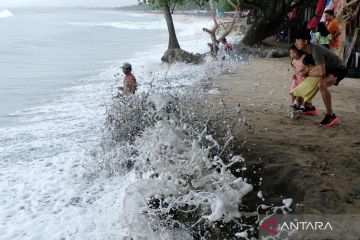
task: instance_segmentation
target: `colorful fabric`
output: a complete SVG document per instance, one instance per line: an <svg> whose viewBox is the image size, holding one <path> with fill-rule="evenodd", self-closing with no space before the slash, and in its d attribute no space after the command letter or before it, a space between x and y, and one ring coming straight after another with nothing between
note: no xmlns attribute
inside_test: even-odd
<svg viewBox="0 0 360 240"><path fill-rule="evenodd" d="M326 5L325 10L333 10L336 16L336 14L341 2L340 0L327 0L327 1ZM325 15L324 13L321 19L321 22L325 22Z"/></svg>
<svg viewBox="0 0 360 240"><path fill-rule="evenodd" d="M290 93L293 93L294 89L305 79L304 76L303 76L298 73L302 71L306 68L305 67L302 62L303 57L302 57L298 60L293 60L292 62L293 68L294 66L295 74L293 76L292 81L293 79L290 89Z"/></svg>
<svg viewBox="0 0 360 240"><path fill-rule="evenodd" d="M325 37L321 36L321 33L320 32L316 32L314 37L316 38L314 39L317 39L319 44L324 45L330 44L329 43L332 38L332 36L333 35L329 34Z"/></svg>
<svg viewBox="0 0 360 240"><path fill-rule="evenodd" d="M327 23L327 28L328 30L334 37L335 33L340 33L340 30L341 26L339 22L335 19L334 19ZM333 38L333 40L329 43L330 47L335 48L339 48L340 46L340 36L337 36Z"/></svg>
<svg viewBox="0 0 360 240"><path fill-rule="evenodd" d="M294 90L293 95L297 97L301 97L303 98L305 102L311 102L312 100L315 96L319 89L318 85L320 78L321 77L308 77L298 85Z"/></svg>
<svg viewBox="0 0 360 240"><path fill-rule="evenodd" d="M326 0L319 0L317 4L316 11L315 9L315 14L311 20L309 22L307 26L307 28L313 31L315 31L320 21L326 6Z"/></svg>

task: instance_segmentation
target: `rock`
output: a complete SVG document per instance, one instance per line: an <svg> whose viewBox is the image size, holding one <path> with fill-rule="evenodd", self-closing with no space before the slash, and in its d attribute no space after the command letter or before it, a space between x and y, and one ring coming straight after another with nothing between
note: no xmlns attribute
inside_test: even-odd
<svg viewBox="0 0 360 240"><path fill-rule="evenodd" d="M233 51L237 54L245 57L250 55L260 57L265 57L266 55L265 53L264 55L263 49L259 48L256 48L250 47L240 42L239 43L233 44Z"/></svg>
<svg viewBox="0 0 360 240"><path fill-rule="evenodd" d="M268 52L267 57L268 58L277 58L286 57L288 56L288 52L286 50L280 49L272 49Z"/></svg>
<svg viewBox="0 0 360 240"><path fill-rule="evenodd" d="M203 63L205 56L204 54L196 54L190 53L181 49L168 49L164 54L162 58L161 57L161 61L168 63L183 62L187 63L191 63L198 64Z"/></svg>

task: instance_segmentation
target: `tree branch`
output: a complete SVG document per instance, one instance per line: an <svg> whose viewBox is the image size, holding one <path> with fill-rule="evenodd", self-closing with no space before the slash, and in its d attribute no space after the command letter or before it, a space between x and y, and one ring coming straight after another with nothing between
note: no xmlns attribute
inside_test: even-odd
<svg viewBox="0 0 360 240"><path fill-rule="evenodd" d="M237 0L237 5L234 4L231 0L227 0L229 4L232 4L230 5L234 6L235 11L231 24L228 28L221 36L218 40L220 41L224 39L232 30L233 29L237 18L239 14L240 8L240 0Z"/></svg>
<svg viewBox="0 0 360 240"><path fill-rule="evenodd" d="M357 6L352 15L352 18L355 18L357 15L360 9L360 1Z"/></svg>
<svg viewBox="0 0 360 240"><path fill-rule="evenodd" d="M235 9L237 9L237 5L234 4L231 0L227 0L228 3ZM239 4L239 0L237 2L238 6Z"/></svg>
<svg viewBox="0 0 360 240"><path fill-rule="evenodd" d="M214 27L210 30L206 28L203 28L203 32L204 31L210 34L210 35L212 42L211 50L212 56L216 56L218 50L216 44L217 44L216 35L216 31L219 26L215 16L213 5L213 0L211 0L209 1L210 5L210 10L212 17L212 18L214 22Z"/></svg>
<svg viewBox="0 0 360 240"><path fill-rule="evenodd" d="M345 7L348 7L356 3L358 3L359 0L353 0L353 1L345 4Z"/></svg>

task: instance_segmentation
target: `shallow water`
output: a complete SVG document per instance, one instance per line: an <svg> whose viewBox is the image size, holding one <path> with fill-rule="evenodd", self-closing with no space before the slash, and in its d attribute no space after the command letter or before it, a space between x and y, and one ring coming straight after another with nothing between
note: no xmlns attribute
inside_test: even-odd
<svg viewBox="0 0 360 240"><path fill-rule="evenodd" d="M134 53L142 51L165 40L167 36L166 31L162 25L162 19L158 16L144 16L139 18L131 14L118 11L111 11L76 9L15 9L10 12L14 15L4 18L0 18L0 27L3 33L0 37L0 62L2 71L0 79L0 126L7 126L13 122L9 116L17 113L22 110L44 103L64 94L68 87L83 85L85 83L101 83L113 80L107 76L98 76L112 66L122 60L133 58ZM142 26L149 26L144 30Z"/></svg>
<svg viewBox="0 0 360 240"><path fill-rule="evenodd" d="M104 124L106 108L110 103L117 86L121 83L121 76L114 78L123 61L130 61L133 65L134 72L140 84L139 92L146 90L150 81L160 87L189 85L205 77L213 74L218 70L210 65L202 65L190 68L184 64L177 64L170 67L158 62L167 44L167 33L164 20L158 15L145 15L112 11L80 9L10 9L11 15L0 18L0 29L8 34L0 34L0 61L1 67L0 88L0 236L4 239L115 239L123 230L119 221L121 217L123 186L132 178L116 176L111 177L101 176L93 182L83 177L87 170L83 168L83 162L88 158L88 154L99 141ZM208 24L209 20L199 20L189 28L190 19L182 18L175 24L182 47L191 51L206 51L207 36L202 34L201 27Z"/></svg>

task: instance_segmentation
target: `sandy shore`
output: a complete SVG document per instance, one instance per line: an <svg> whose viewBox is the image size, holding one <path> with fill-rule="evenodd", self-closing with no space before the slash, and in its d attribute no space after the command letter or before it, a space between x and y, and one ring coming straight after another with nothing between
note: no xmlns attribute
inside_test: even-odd
<svg viewBox="0 0 360 240"><path fill-rule="evenodd" d="M218 89L227 109L236 109L239 103L242 111L233 123L236 130L236 135L248 142L242 150L249 161L262 163L265 181L261 188L265 195L270 193L266 189L275 189L285 197L295 198L295 212L312 213L318 212L335 213L360 213L360 93L360 79L345 78L338 87L334 86L330 88L332 94L334 111L340 118L341 124L328 128L320 127L319 123L324 115L324 106L319 93L314 100L314 105L320 110L320 114L316 116L302 116L296 120L288 118L288 108L290 104L289 91L292 71L289 57L280 59L257 59L226 72L212 80L212 84L214 88ZM246 122L242 121L246 118Z"/></svg>

